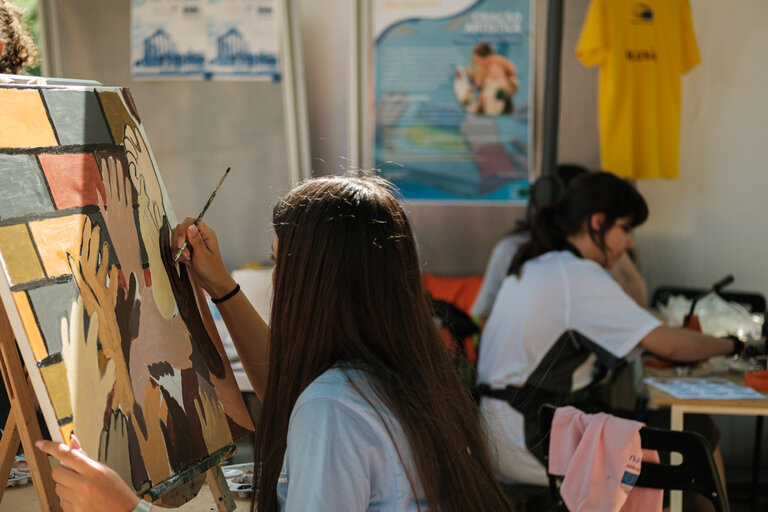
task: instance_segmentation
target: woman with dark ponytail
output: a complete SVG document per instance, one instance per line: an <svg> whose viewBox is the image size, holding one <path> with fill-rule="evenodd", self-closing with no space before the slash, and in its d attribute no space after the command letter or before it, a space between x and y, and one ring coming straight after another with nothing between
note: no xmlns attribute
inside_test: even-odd
<svg viewBox="0 0 768 512"><path fill-rule="evenodd" d="M631 299L610 276L608 271L623 254L633 246L632 231L646 220L648 212L645 200L630 183L606 172L579 175L569 185L559 201L538 211L532 222L529 241L520 247L514 257L490 315L481 339L478 366L478 382L482 397L480 406L490 430L489 440L496 456L497 470L502 480L547 486L537 412L541 404L574 405L593 413L601 407L593 392L606 374L645 350L667 359L679 361L695 361L740 352L743 343L707 336L694 331L666 327ZM716 447L719 433L707 417L685 416L698 424L685 426L703 432ZM665 419L648 417L645 421L664 423Z"/></svg>
<svg viewBox="0 0 768 512"><path fill-rule="evenodd" d="M525 217L512 232L500 240L493 249L486 267L482 285L471 310L472 316L484 324L490 314L492 307L502 283L508 274L511 263L520 246L531 239L531 224L538 211L558 200L563 191L563 185L567 186L576 177L589 172L585 167L572 164L560 164L557 169L558 177L550 176L542 176L531 185L529 202ZM640 305L645 307L647 299L647 287L644 279L635 265L630 254L623 254L611 268L611 275L628 295ZM540 232L539 236L546 236Z"/></svg>
<svg viewBox="0 0 768 512"><path fill-rule="evenodd" d="M627 222L622 224L630 231L647 220L648 210L644 199L629 183L608 172L587 173L575 179L560 200L540 209L534 219L530 232L530 241L521 246L513 259L508 273L519 277L522 266L527 261L551 251L567 249L568 237L577 234L585 228L585 221L593 214L599 213L602 219L598 225L586 222L586 227L590 238L603 253L603 261L597 261L606 268L610 269L612 265L626 250L631 248L631 237L627 237L628 246L622 247L608 260L605 236L608 230L621 218L626 218Z"/></svg>

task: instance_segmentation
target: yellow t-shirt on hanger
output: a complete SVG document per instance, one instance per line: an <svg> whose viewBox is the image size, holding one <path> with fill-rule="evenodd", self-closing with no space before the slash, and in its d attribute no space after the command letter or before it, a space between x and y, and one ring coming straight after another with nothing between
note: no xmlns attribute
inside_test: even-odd
<svg viewBox="0 0 768 512"><path fill-rule="evenodd" d="M697 65L700 57L692 24L689 0L593 0L587 14L576 51L577 58L587 67L600 65L599 98L599 122L602 168L620 176L630 178L678 178L681 98L681 75Z"/></svg>

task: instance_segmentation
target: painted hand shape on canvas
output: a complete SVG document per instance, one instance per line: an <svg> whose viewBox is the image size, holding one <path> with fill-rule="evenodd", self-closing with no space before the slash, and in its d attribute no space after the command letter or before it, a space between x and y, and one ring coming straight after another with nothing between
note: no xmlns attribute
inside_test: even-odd
<svg viewBox="0 0 768 512"><path fill-rule="evenodd" d="M14 112L14 130L0 130L0 300L9 318L53 439L68 442L73 431L78 435L85 451L113 468L136 492L157 496L179 473L204 461L218 461L232 451L231 443L252 428L231 371L217 344L201 310L188 274L170 261L167 218L173 216L137 115L125 105L125 93L115 88L6 88L0 84L0 112ZM31 131L24 128L29 122L38 127Z"/></svg>
<svg viewBox="0 0 768 512"><path fill-rule="evenodd" d="M99 209L105 221L108 230L112 237L113 244L126 284L130 279L130 275L134 274L137 278L140 291L144 286L144 278L141 260L141 253L134 215L134 203L137 195L130 179L125 175L122 160L110 156L99 161L106 194L103 198L99 192Z"/></svg>

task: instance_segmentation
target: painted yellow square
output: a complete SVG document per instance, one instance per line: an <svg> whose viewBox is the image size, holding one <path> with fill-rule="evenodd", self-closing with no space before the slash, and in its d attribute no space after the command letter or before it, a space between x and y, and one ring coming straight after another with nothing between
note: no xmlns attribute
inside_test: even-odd
<svg viewBox="0 0 768 512"><path fill-rule="evenodd" d="M80 249L83 227L86 216L79 214L75 215L30 222L29 227L39 254L48 277L55 277L72 273L68 263L67 253L71 253L75 261L80 261Z"/></svg>
<svg viewBox="0 0 768 512"><path fill-rule="evenodd" d="M99 91L98 94L114 140L116 144L123 144L125 129L126 125L136 127L136 123L126 107L124 102L119 93L108 91Z"/></svg>
<svg viewBox="0 0 768 512"><path fill-rule="evenodd" d="M70 391L67 378L66 367L64 361L40 368L40 372L49 395L57 419L62 419L72 416L72 409L70 397Z"/></svg>
<svg viewBox="0 0 768 512"><path fill-rule="evenodd" d="M2 122L0 122L0 148L17 148L57 146L58 144L41 98L37 89L10 89L0 89L0 112L2 112Z"/></svg>
<svg viewBox="0 0 768 512"><path fill-rule="evenodd" d="M12 286L46 277L39 261L25 224L17 224L0 227L0 251L6 271Z"/></svg>

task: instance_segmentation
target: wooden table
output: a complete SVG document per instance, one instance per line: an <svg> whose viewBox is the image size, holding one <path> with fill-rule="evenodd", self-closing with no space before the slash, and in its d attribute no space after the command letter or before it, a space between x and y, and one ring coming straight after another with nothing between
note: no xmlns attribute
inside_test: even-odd
<svg viewBox="0 0 768 512"><path fill-rule="evenodd" d="M683 429L683 418L685 414L690 413L754 416L768 416L768 395L763 399L743 400L687 399L676 398L650 385L648 386L649 404L650 408L665 407L670 407L670 429L679 431ZM729 373L723 374L714 374L705 367L694 370L687 378L726 378L742 386L745 380L742 374ZM653 369L645 368L646 376L670 378L677 378L673 369ZM682 493L677 491L670 493L670 512L680 512L682 508ZM677 453L671 453L671 464L677 464L681 462L681 455Z"/></svg>
<svg viewBox="0 0 768 512"><path fill-rule="evenodd" d="M24 486L8 488L4 494L0 507L0 512L40 512L33 485L31 483ZM216 512L217 509L209 488L206 483L201 489L197 497L180 507L172 510L182 512ZM250 510L250 498L239 498L235 495L236 511L241 512L246 512ZM156 510L164 510L157 507Z"/></svg>

